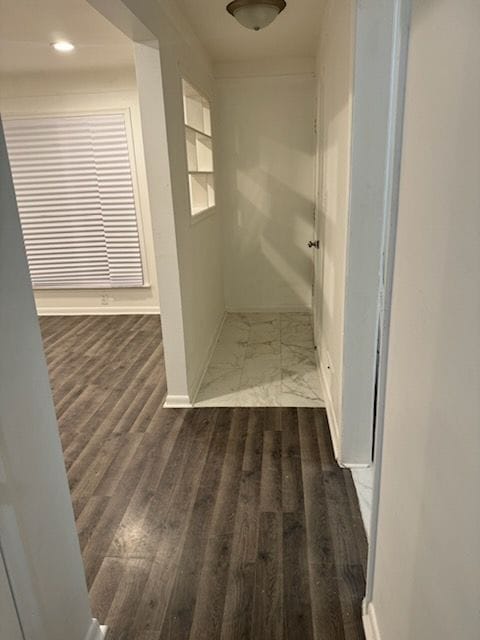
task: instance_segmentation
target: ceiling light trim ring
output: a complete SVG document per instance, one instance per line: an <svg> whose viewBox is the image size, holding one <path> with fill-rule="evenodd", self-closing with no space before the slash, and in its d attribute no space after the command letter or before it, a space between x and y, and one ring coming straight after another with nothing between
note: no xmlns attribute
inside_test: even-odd
<svg viewBox="0 0 480 640"><path fill-rule="evenodd" d="M235 11L240 8L248 6L262 5L270 5L278 8L278 13L284 10L286 6L286 0L234 0L226 6L227 11L235 18Z"/></svg>

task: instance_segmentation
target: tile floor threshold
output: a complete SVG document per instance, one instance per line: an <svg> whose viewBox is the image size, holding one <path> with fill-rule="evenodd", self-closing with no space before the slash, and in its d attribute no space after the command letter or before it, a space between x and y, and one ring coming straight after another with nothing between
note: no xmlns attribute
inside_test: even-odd
<svg viewBox="0 0 480 640"><path fill-rule="evenodd" d="M228 407L232 406L261 407L325 407L321 394L320 378L316 362L311 313L229 313L226 318L210 363L203 380L194 405L198 407Z"/></svg>
<svg viewBox="0 0 480 640"><path fill-rule="evenodd" d="M371 516L372 510L373 489L374 479L374 465L364 468L352 468L351 470L352 476L358 497L360 509L367 537L370 541Z"/></svg>

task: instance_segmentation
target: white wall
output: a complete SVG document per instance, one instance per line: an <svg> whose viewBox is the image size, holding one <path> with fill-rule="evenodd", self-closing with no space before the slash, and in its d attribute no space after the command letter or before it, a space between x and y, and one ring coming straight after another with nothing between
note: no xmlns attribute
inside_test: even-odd
<svg viewBox="0 0 480 640"><path fill-rule="evenodd" d="M319 292L322 296L320 321L317 327L317 343L320 347L320 364L331 429L337 446L341 436L343 367L344 313L348 218L349 206L351 130L352 112L353 64L355 0L343 0L336 2L328 0L322 21L319 51L317 56L318 96L318 128L320 161L319 192L317 204L320 221L320 241L323 254L323 267L322 284Z"/></svg>
<svg viewBox="0 0 480 640"><path fill-rule="evenodd" d="M166 122L163 97L160 58L157 41L143 44L135 43L135 60L144 143L150 203L152 212L153 234L160 297L162 301L162 333L169 403L173 405L173 396L178 402L189 403L186 356L176 232L171 185L171 176L166 138Z"/></svg>
<svg viewBox="0 0 480 640"><path fill-rule="evenodd" d="M129 109L132 136L131 141L134 156L133 171L135 193L138 210L139 232L144 269L145 287L139 288L49 290L35 290L36 309L40 315L60 314L145 313L159 313L159 303L150 209L148 195L142 135L134 68L132 58L132 68L103 70L105 71L47 74L4 75L0 79L0 107L3 117L19 115L39 115L53 113L76 113L118 109Z"/></svg>
<svg viewBox="0 0 480 640"><path fill-rule="evenodd" d="M179 353L179 359L186 357L187 388L182 391L178 386L173 395L182 396L186 402L193 396L202 376L212 344L224 313L221 223L219 207L210 215L193 224L190 213L181 80L183 76L201 92L209 96L215 109L214 87L211 64L198 40L174 4L152 0L89 0L92 4L125 33L137 41L151 39L152 35L158 39L166 126L163 142L167 144L170 174L163 185L169 201L152 215L170 215L172 204L175 230L178 260L180 307L167 313L161 300L165 340L171 339L176 330L184 332L184 355ZM149 30L150 38L142 34L142 24ZM167 381L171 395L169 368L167 364ZM157 170L155 166L150 166L151 176ZM144 129L144 135L149 136L149 131Z"/></svg>
<svg viewBox="0 0 480 640"><path fill-rule="evenodd" d="M0 126L0 438L0 542L25 637L37 640L85 640L91 628L90 640L97 640L92 623L87 590L67 479L34 303L2 131Z"/></svg>
<svg viewBox="0 0 480 640"><path fill-rule="evenodd" d="M10 640L23 640L21 628L10 587L6 570L1 554L0 557L0 638L4 638Z"/></svg>
<svg viewBox="0 0 480 640"><path fill-rule="evenodd" d="M383 276L384 227L389 215L388 206L389 144L391 109L392 67L395 63L392 51L396 3L391 0L371 0L367 2L356 2L352 127L349 217L347 231L347 253L345 287L341 445L340 461L346 464L369 464L372 460L377 351L382 297L381 292Z"/></svg>
<svg viewBox="0 0 480 640"><path fill-rule="evenodd" d="M159 35L168 142L180 275L188 386L190 398L194 395L206 366L211 346L224 313L221 223L221 209L217 206L213 214L194 223L190 211L183 109L182 76L201 92L208 96L215 112L215 98L212 71L208 59L203 57L200 45L186 40L172 23L169 33L165 33L165 26L158 23L148 25L151 29L156 28ZM217 139L214 127L212 136Z"/></svg>
<svg viewBox="0 0 480 640"><path fill-rule="evenodd" d="M217 114L218 118L216 170L224 228L225 299L227 308L233 310L303 309L311 307L312 259L306 244L313 236L314 144L313 125L315 110L315 85L312 72L296 75L224 78L217 80Z"/></svg>
<svg viewBox="0 0 480 640"><path fill-rule="evenodd" d="M480 483L480 180L480 86L478 72L480 65L480 6L476 0L438 0L431 2L414 0L408 62L405 119L387 381L385 422L377 539L370 620L376 617L378 638L392 640L476 640L480 632L480 502L478 494Z"/></svg>

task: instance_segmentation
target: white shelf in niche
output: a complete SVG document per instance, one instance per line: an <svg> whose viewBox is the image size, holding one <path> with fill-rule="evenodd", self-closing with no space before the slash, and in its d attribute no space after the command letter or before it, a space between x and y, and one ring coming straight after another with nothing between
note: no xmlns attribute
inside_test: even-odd
<svg viewBox="0 0 480 640"><path fill-rule="evenodd" d="M215 196L213 166L213 159L210 106L209 101L187 82L182 80L183 92L184 116L189 186L191 213L193 217L201 218L200 214L214 208L215 202Z"/></svg>
<svg viewBox="0 0 480 640"><path fill-rule="evenodd" d="M212 139L189 128L186 128L186 138L187 152L188 172L194 172L198 171L205 172L213 172L213 164Z"/></svg>
<svg viewBox="0 0 480 640"><path fill-rule="evenodd" d="M213 174L209 173L193 173L189 175L190 198L191 204L191 212L194 215L211 208L215 205L215 194L214 189Z"/></svg>
<svg viewBox="0 0 480 640"><path fill-rule="evenodd" d="M184 80L182 81L183 87L184 111L185 124L199 132L211 137L211 121L210 106L208 100L203 96L187 82Z"/></svg>

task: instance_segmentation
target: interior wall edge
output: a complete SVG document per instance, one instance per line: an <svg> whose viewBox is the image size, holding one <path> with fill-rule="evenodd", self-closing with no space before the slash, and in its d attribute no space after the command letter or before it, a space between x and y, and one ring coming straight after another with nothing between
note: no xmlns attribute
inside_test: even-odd
<svg viewBox="0 0 480 640"><path fill-rule="evenodd" d="M73 640L83 638L92 621L86 581L61 444L31 285L20 223L2 127L0 120L0 304L0 348L2 355L0 359L0 406L1 476L2 492L8 495L8 504L0 508L0 527L2 539L2 556L9 574L19 618L26 637L44 640L69 636Z"/></svg>
<svg viewBox="0 0 480 640"><path fill-rule="evenodd" d="M340 426L336 414L327 372L324 364L320 357L319 351L317 348L315 352L317 363L317 367L320 375L321 387L327 415L327 420L334 450L335 458L338 462L341 458L341 449Z"/></svg>
<svg viewBox="0 0 480 640"><path fill-rule="evenodd" d="M147 178L150 206L152 213L152 227L155 250L155 257L160 304L162 311L162 332L164 340L165 363L168 391L177 395L188 395L188 389L184 325L183 318L178 253L173 194L171 187L171 171L169 154L165 142L167 138L167 122L166 118L160 52L156 49L136 43L135 48L135 60ZM164 181L157 180L159 173L164 175Z"/></svg>
<svg viewBox="0 0 480 640"><path fill-rule="evenodd" d="M221 316L214 333L203 361L203 365L200 366L192 379L190 390L190 398L193 404L195 402L197 395L208 368L224 324L227 313L226 309Z"/></svg>
<svg viewBox="0 0 480 640"><path fill-rule="evenodd" d="M342 417L342 449L347 458L357 458L364 462L371 461L372 455L377 342L380 311L380 295L383 253L384 249L386 161L390 143L389 136L390 94L392 71L392 46L394 31L395 3L366 4L358 3L356 15L353 81L351 145L350 150L350 188L348 214L344 306L341 407Z"/></svg>
<svg viewBox="0 0 480 640"><path fill-rule="evenodd" d="M366 640L382 640L380 633L373 603L369 603L364 612L362 616L362 620L366 638Z"/></svg>

